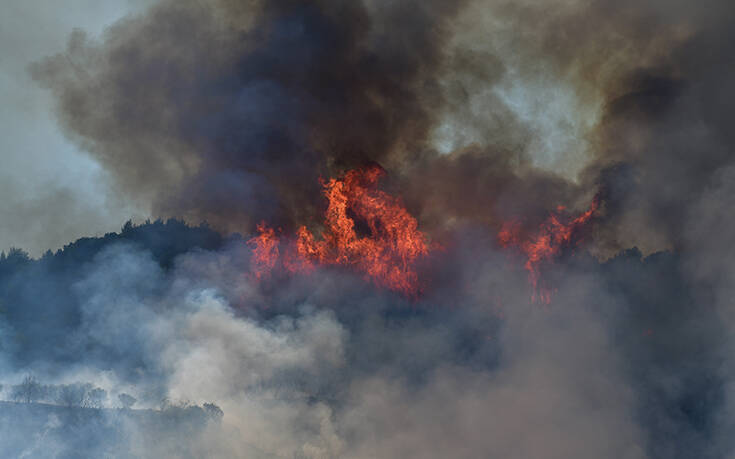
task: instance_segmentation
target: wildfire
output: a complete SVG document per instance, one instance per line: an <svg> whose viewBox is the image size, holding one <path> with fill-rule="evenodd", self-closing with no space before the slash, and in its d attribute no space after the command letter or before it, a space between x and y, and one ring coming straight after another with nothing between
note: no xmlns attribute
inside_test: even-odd
<svg viewBox="0 0 735 459"><path fill-rule="evenodd" d="M252 271L255 277L260 280L274 269L279 257L279 241L273 229L266 226L265 223L259 223L257 227L259 235L249 240L248 243L253 249L253 254L251 260Z"/></svg>
<svg viewBox="0 0 735 459"><path fill-rule="evenodd" d="M550 303L553 289L547 286L541 278L541 266L545 263L551 261L565 249L572 247L578 243L582 235L582 231L589 223L599 208L599 199L596 195L588 210L571 220L564 219L561 213L565 211L564 207L559 207L556 213L551 213L547 219L542 223L538 231L529 235L522 232L518 221L505 222L498 235L498 240L502 247L517 247L526 255L527 260L524 266L529 274L529 279L533 288L532 301L540 301L546 304Z"/></svg>
<svg viewBox="0 0 735 459"><path fill-rule="evenodd" d="M398 199L378 189L377 184L384 171L377 165L349 171L342 177L323 182L323 192L328 201L323 230L320 240L304 226L299 228L295 239L287 243L283 250L279 250L280 241L273 229L261 224L257 227L259 234L247 242L253 249L251 267L257 280L268 276L279 263L288 272L309 272L317 265L337 265L346 266L363 274L377 285L412 296L417 296L420 290L415 264L418 258L428 254L429 248L426 236L419 230L417 220L409 214Z"/></svg>
<svg viewBox="0 0 735 459"><path fill-rule="evenodd" d="M349 171L342 176L321 182L328 205L324 217L322 232L318 237L302 225L292 237L284 237L264 223L257 225L258 235L247 241L253 251L251 262L252 276L259 281L269 277L276 270L287 273L310 273L317 266L344 266L362 274L377 285L415 298L421 290L416 267L419 258L428 254L430 249L426 235L419 230L417 221L403 206L400 200L378 189L377 185L385 170L376 165ZM558 207L534 232L525 231L518 220L504 223L497 237L501 247L516 248L527 257L524 265L533 288L532 301L549 304L554 289L547 285L541 275L543 266L557 258L563 251L575 246L599 209L599 199L596 195L588 210L572 219L563 207Z"/></svg>

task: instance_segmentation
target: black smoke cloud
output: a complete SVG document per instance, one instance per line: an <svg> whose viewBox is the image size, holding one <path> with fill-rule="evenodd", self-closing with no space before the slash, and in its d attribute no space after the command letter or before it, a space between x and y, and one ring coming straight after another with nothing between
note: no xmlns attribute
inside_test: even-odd
<svg viewBox="0 0 735 459"><path fill-rule="evenodd" d="M34 66L33 73L58 96L60 117L66 130L116 175L125 190L152 202L159 213L208 220L230 230L260 217L287 224L309 212L318 193L318 178L370 160L389 163L408 146L422 146L440 98L435 76L447 23L460 5L449 2L386 3L367 6L359 2L278 2L163 2L142 17L128 19L108 30L103 44L90 43L81 31L72 35L66 52Z"/></svg>
<svg viewBox="0 0 735 459"><path fill-rule="evenodd" d="M162 398L217 403L225 412L222 424L208 424L193 436L181 429L167 436L165 445L183 445L196 457L584 457L714 458L732 455L733 400L732 321L732 134L729 127L733 87L730 45L733 6L726 2L498 2L494 1L161 2L145 14L118 22L97 42L75 31L65 52L34 64L31 74L55 95L60 123L69 137L102 163L127 197L151 203L159 215L209 221L213 226L190 227L179 221L125 227L120 234L78 241L58 253L30 261L17 251L1 262L3 371L17 382L26 372L58 384L88 378L112 393L133 393L145 407L156 407ZM378 289L355 274L334 268L259 284L247 275L250 253L241 235L221 236L233 230L248 232L259 219L286 228L313 221L323 211L318 180L373 161L388 170L386 189L401 196L424 230L445 247L426 261L431 284L416 302ZM535 228L557 204L583 210L597 193L604 207L584 247L565 253L545 275L557 290L549 307L531 304L527 275L515 254L497 249L493 230L510 217ZM539 167L539 144L552 152L579 145L582 152ZM116 451L155 456L133 442L114 442ZM551 103L566 90L572 93L571 114Z"/></svg>
<svg viewBox="0 0 735 459"><path fill-rule="evenodd" d="M224 230L248 230L261 219L286 227L311 222L321 211L318 180L370 161L384 165L426 228L441 227L457 219L494 225L514 214L531 218L534 224L559 203L581 209L602 186L612 204L596 245L605 256L638 245L647 253L684 244L678 228L692 203L718 170L730 163L733 144L727 120L731 73L729 57L731 5L713 0L708 7L682 2L583 3L558 1L547 4L484 1L422 2L162 2L142 16L125 19L108 30L100 42L89 41L81 31L72 34L66 52L33 65L32 74L55 93L60 121L69 136L104 164L130 196L151 204L157 214L205 220ZM535 167L534 148L541 131L494 91L506 80L532 81L543 75L542 94L563 90L553 82L557 80L576 91L579 107L596 107L596 121L567 119L553 130L579 132L587 151L559 166L580 171L575 181L558 168L550 171ZM435 135L448 121L467 140L449 154L438 154ZM563 125L588 122L587 128Z"/></svg>

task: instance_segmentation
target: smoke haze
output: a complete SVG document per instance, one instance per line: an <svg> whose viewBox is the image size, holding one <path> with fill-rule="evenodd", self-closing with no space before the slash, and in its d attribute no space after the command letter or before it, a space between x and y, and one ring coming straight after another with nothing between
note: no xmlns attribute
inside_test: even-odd
<svg viewBox="0 0 735 459"><path fill-rule="evenodd" d="M45 457L39 450L57 451L60 457L289 457L734 458L735 381L732 246L735 140L729 125L735 87L731 53L733 7L730 2L523 0L403 1L158 1L93 35L77 28L57 54L35 56L27 74L53 98L53 113L67 141L100 170L116 210L68 209L83 199L71 193L24 200L10 180L0 183L9 197L0 212L16 216L9 233L20 234L40 215L57 225L40 225L38 241L94 234L93 222L118 218L121 206L148 210L159 221L124 225L120 232L84 238L34 260L15 248L0 258L0 366L5 404L26 416L18 427L0 418L3 454ZM289 272L288 246L314 233L329 251L332 201L323 184L347 171L378 165L386 174L378 186L414 217L431 250L414 266L422 283L416 298L386 289L354 269L355 261L314 264L308 272ZM27 374L54 390L87 382L109 395L91 417L59 409L63 396L28 404ZM283 258L267 277L253 275L253 236L260 221L275 229ZM344 212L355 240L386 229L347 205ZM554 251L541 252L549 228L569 230ZM549 304L534 302L536 275L549 292ZM589 222L565 224L589 209ZM122 406L125 394L135 398L134 409ZM11 439L33 437L31 446Z"/></svg>

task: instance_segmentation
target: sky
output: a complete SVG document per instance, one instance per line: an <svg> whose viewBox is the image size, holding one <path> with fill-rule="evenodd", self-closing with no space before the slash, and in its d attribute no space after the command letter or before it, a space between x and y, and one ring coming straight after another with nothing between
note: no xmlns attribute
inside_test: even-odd
<svg viewBox="0 0 735 459"><path fill-rule="evenodd" d="M63 50L70 34L76 28L83 29L93 36L100 36L110 24L124 16L141 11L152 2L145 0L68 1L36 0L23 1L5 0L0 18L0 149L2 164L0 170L0 184L2 199L0 203L0 251L13 247L23 248L36 257L48 249L55 250L78 237L97 235L116 230L129 218L140 219L148 215L145 207L138 207L115 193L105 172L96 161L64 137L57 124L48 92L33 81L28 71L28 64Z"/></svg>

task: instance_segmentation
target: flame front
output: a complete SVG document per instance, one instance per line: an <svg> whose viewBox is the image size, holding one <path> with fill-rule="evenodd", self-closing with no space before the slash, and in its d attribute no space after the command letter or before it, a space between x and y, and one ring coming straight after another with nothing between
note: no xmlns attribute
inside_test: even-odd
<svg viewBox="0 0 735 459"><path fill-rule="evenodd" d="M283 254L279 250L279 242L274 230L262 224L258 226L259 235L247 242L253 247L252 269L256 278L260 279L269 275L279 262L287 272L309 272L317 265L338 265L347 266L363 274L377 285L415 297L421 292L415 265L417 258L429 254L429 247L426 236L419 230L417 220L407 212L399 200L378 189L376 184L384 172L378 165L349 171L341 178L333 178L323 184L323 192L328 202L321 239L317 239L305 226L300 227L295 240ZM356 219L365 224L365 234L360 234L356 227Z"/></svg>
<svg viewBox="0 0 735 459"><path fill-rule="evenodd" d="M418 230L418 222L403 206L400 200L378 189L377 184L384 172L378 165L348 171L344 176L323 182L323 193L328 202L322 234L318 237L302 225L294 237L280 238L275 231L264 223L257 225L258 234L247 242L252 248L251 269L253 277L258 280L266 279L277 267L287 273L310 273L317 266L344 266L362 274L379 286L400 292L410 297L417 297L421 290L416 265L419 258L430 253L426 235ZM575 246L599 209L599 199L596 195L588 210L572 219L563 215L565 209L560 207L547 218L535 232L524 231L519 221L505 222L497 236L501 247L518 249L527 257L524 265L533 289L532 300L548 304L554 289L548 285L541 276L542 266L556 259L565 249Z"/></svg>
<svg viewBox="0 0 735 459"><path fill-rule="evenodd" d="M253 274L257 279L261 279L273 270L279 258L279 241L273 229L266 226L265 223L259 223L257 227L259 235L249 240L248 243L253 249L253 254L251 260L251 266Z"/></svg>
<svg viewBox="0 0 735 459"><path fill-rule="evenodd" d="M553 213L543 222L537 232L525 236L518 221L512 221L504 223L498 235L498 240L502 247L517 247L528 257L524 265L529 274L529 279L533 288L532 301L540 301L546 304L550 303L552 294L554 289L546 285L541 278L540 270L543 263L552 261L565 249L576 245L579 241L582 231L589 223L599 208L599 199L596 195L588 210L568 222L564 223L560 214L565 208L560 206L557 214Z"/></svg>

